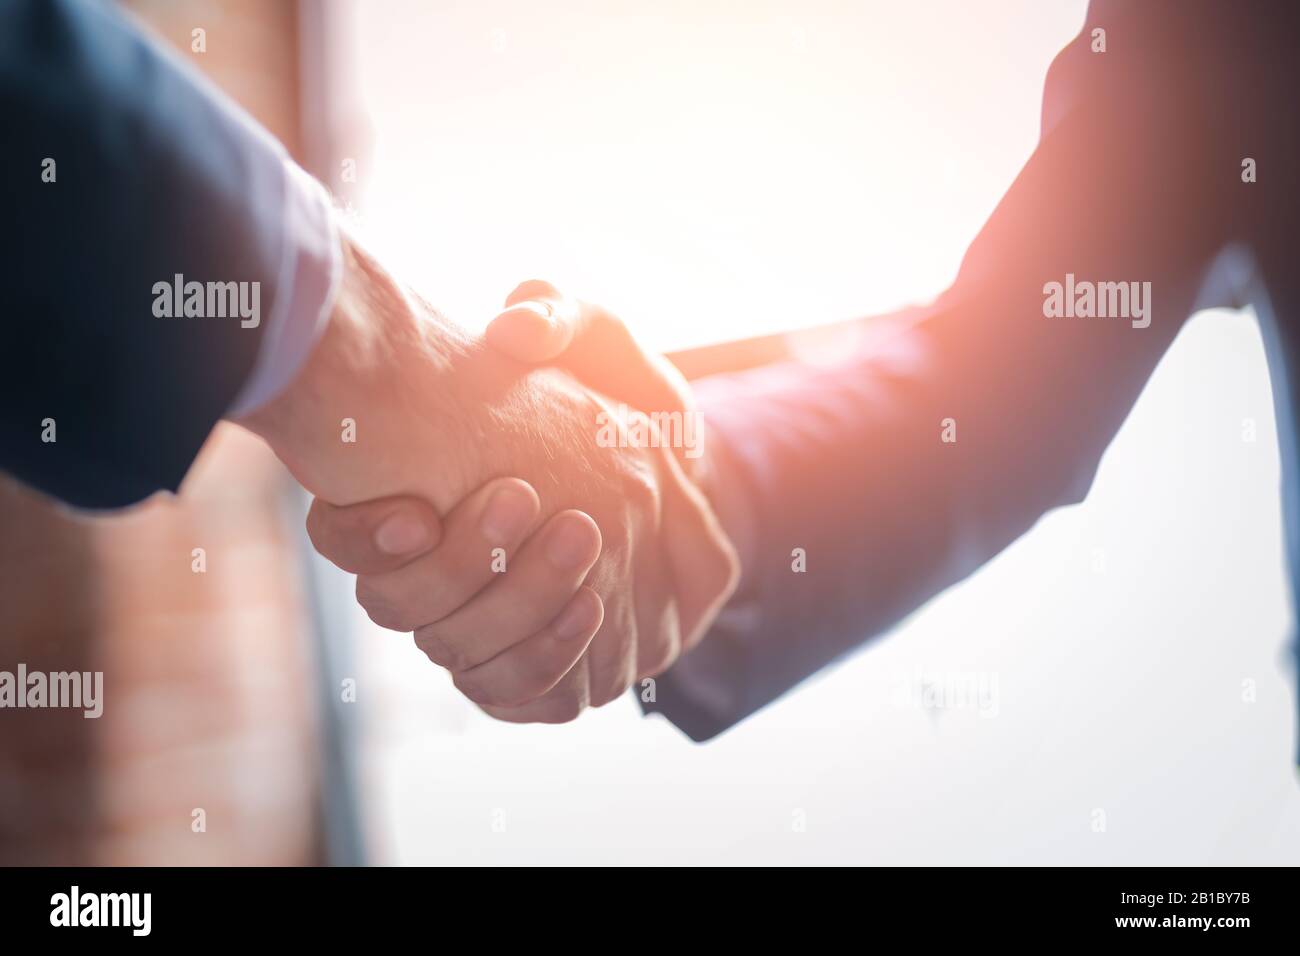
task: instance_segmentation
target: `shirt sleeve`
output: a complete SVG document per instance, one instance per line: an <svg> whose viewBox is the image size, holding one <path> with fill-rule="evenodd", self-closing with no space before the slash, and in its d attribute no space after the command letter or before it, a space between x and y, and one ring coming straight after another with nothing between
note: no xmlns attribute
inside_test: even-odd
<svg viewBox="0 0 1300 956"><path fill-rule="evenodd" d="M0 238L0 260L6 287L6 347L0 350L0 469L69 505L96 509L124 507L161 490L176 490L215 423L225 415L264 402L289 380L324 323L337 270L338 243L327 203L318 186L290 162L282 145L181 55L153 38L115 5L84 0L8 0L0 4L0 112L5 118L5 148L0 151L0 181L12 225Z"/></svg>
<svg viewBox="0 0 1300 956"><path fill-rule="evenodd" d="M250 375L226 416L234 419L250 413L277 396L290 383L326 327L342 273L339 229L324 187L288 157L283 162L285 182L283 261L279 281L281 293L271 316Z"/></svg>

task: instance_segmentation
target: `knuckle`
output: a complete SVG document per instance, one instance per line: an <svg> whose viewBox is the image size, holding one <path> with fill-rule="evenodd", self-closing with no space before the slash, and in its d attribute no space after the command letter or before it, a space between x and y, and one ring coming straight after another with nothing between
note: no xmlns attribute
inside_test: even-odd
<svg viewBox="0 0 1300 956"><path fill-rule="evenodd" d="M567 723L576 720L591 703L585 681L573 680L565 680L544 695L534 706L541 708L536 719L546 723Z"/></svg>
<svg viewBox="0 0 1300 956"><path fill-rule="evenodd" d="M382 628L402 632L412 631L415 625L408 620L406 615L385 595L363 577L358 577L356 588L356 600L365 611L372 622Z"/></svg>
<svg viewBox="0 0 1300 956"><path fill-rule="evenodd" d="M432 662L454 673L458 673L469 669L471 664L465 652L445 635L435 623L414 629L415 643Z"/></svg>
<svg viewBox="0 0 1300 956"><path fill-rule="evenodd" d="M519 708L532 703L540 694L526 690L521 686L508 687L494 686L489 683L463 678L463 674L457 674L454 678L455 685L465 696L478 706L508 709Z"/></svg>
<svg viewBox="0 0 1300 956"><path fill-rule="evenodd" d="M651 677L659 675L668 669L675 660L678 654L678 649L675 643L658 648L647 656L644 666L638 668L638 677Z"/></svg>
<svg viewBox="0 0 1300 956"><path fill-rule="evenodd" d="M622 675L616 679L611 681L598 693L594 693L591 700L591 705L597 708L601 707L621 697L631 686L631 680L627 675Z"/></svg>
<svg viewBox="0 0 1300 956"><path fill-rule="evenodd" d="M564 676L569 662L561 664L532 663L521 665L512 687L507 688L508 694L513 700L505 706L519 706L540 699L550 692Z"/></svg>
<svg viewBox="0 0 1300 956"><path fill-rule="evenodd" d="M453 684L462 695L481 708L506 706L510 705L501 702L490 686L462 673L453 674Z"/></svg>
<svg viewBox="0 0 1300 956"><path fill-rule="evenodd" d="M465 560L464 555L450 552L444 554L436 553L423 572L423 582L424 592L420 602L429 609L426 620L437 620L451 613L475 595L481 589L484 579L492 577L490 553L486 553L481 563Z"/></svg>
<svg viewBox="0 0 1300 956"><path fill-rule="evenodd" d="M364 575L358 575L355 584L355 598L364 607L386 603L384 596L371 577Z"/></svg>
<svg viewBox="0 0 1300 956"><path fill-rule="evenodd" d="M656 481L646 470L635 468L627 471L622 477L620 484L620 490L622 497L634 515L657 514L659 509L660 490Z"/></svg>
<svg viewBox="0 0 1300 956"><path fill-rule="evenodd" d="M323 525L324 519L318 500L314 500L307 514L305 523L306 531L310 541L317 550L324 554L324 529Z"/></svg>
<svg viewBox="0 0 1300 956"><path fill-rule="evenodd" d="M329 513L329 506L315 499L305 520L305 530L314 549L328 560L346 570L347 556L340 553L338 538L334 522Z"/></svg>
<svg viewBox="0 0 1300 956"><path fill-rule="evenodd" d="M544 571L545 577L540 577L527 588L522 588L509 592L517 614L511 627L515 634L523 638L518 647L532 649L533 637L546 631L556 618L553 597L555 591L568 583L559 577L559 572L547 567ZM529 658L525 665L531 672L538 664L529 653L521 653L520 657ZM509 586L508 580L504 585Z"/></svg>
<svg viewBox="0 0 1300 956"><path fill-rule="evenodd" d="M519 659L510 661L509 678L493 680L475 673L476 668L455 675L454 684L477 705L512 709L528 705L542 698L551 691L567 671L570 662L537 661L521 655Z"/></svg>
<svg viewBox="0 0 1300 956"><path fill-rule="evenodd" d="M601 668L598 676L594 675L590 702L593 707L601 707L621 697L631 686L635 677L636 663L635 644L624 646L615 657L606 659L610 662L606 668Z"/></svg>
<svg viewBox="0 0 1300 956"><path fill-rule="evenodd" d="M390 607L379 605L363 606L370 620L378 627L402 633L407 633L413 630L412 626Z"/></svg>
<svg viewBox="0 0 1300 956"><path fill-rule="evenodd" d="M557 723L568 723L577 719L586 708L588 702L576 693L566 693L553 702L548 709L548 722Z"/></svg>

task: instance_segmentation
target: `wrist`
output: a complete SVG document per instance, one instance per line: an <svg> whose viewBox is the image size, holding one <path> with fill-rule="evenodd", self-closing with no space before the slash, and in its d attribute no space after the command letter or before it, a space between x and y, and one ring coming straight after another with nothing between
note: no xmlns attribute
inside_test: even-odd
<svg viewBox="0 0 1300 956"><path fill-rule="evenodd" d="M757 523L749 490L742 474L740 463L715 429L709 432L705 455L701 457L696 478L698 484L712 507L721 527L733 546L740 566L740 576L732 600L742 600L748 595L757 533Z"/></svg>
<svg viewBox="0 0 1300 956"><path fill-rule="evenodd" d="M429 315L365 250L345 235L342 239L342 279L325 331L293 380L277 397L236 421L266 440L298 481L313 494L339 505L399 491L400 473L392 467L395 449L381 434L394 428L394 410L410 405L416 396L402 393L418 381L423 425L433 426L447 418L438 410L439 378L451 371L453 352L464 348L464 335L439 317ZM422 439L436 438L436 428L428 427Z"/></svg>

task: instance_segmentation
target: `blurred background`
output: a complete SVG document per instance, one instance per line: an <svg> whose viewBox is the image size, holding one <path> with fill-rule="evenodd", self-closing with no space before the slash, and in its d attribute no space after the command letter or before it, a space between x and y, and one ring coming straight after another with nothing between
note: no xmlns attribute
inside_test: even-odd
<svg viewBox="0 0 1300 956"><path fill-rule="evenodd" d="M9 860L124 862L661 863L1294 863L1300 847L1288 638L1294 616L1285 596L1276 443L1267 371L1253 314L1200 313L1172 347L1105 459L1087 503L1051 515L986 568L879 641L713 742L695 746L660 718L643 719L630 696L564 727L499 725L477 712L404 636L377 630L351 602L351 578L305 556L299 499L269 454L245 434L219 429L180 498L95 524L67 516L11 485L1 495L5 661L108 662L103 720L23 716L32 726L3 738L0 855ZM484 325L517 281L538 276L613 307L651 347L673 351L764 334L810 362L841 351L871 323L826 326L932 299L955 275L962 253L1033 148L1046 67L1083 22L1085 3L1020 0L892 2L528 2L179 0L128 4L270 127L331 190L368 242L431 302L468 327ZM191 547L208 547L209 573L190 573ZM192 832L194 807L210 807L206 833ZM191 52L193 28L206 29L207 52Z"/></svg>

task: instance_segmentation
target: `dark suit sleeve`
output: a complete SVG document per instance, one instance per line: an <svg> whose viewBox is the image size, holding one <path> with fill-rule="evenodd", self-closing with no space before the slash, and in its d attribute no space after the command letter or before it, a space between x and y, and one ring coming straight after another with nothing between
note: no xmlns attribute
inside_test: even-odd
<svg viewBox="0 0 1300 956"><path fill-rule="evenodd" d="M175 489L211 428L228 407L251 370L267 321L246 329L237 318L161 318L154 316L154 285L182 274L188 282L260 282L260 313L267 317L275 306L285 249L283 148L187 64L144 35L110 5L70 0L0 0L0 108L6 136L0 159L6 214L3 243L4 333L0 377L0 466L24 481L73 505L101 508L129 505L160 489Z"/></svg>
<svg viewBox="0 0 1300 956"><path fill-rule="evenodd" d="M893 625L940 591L965 577L1030 528L1045 511L1085 497L1100 457L1191 309L1207 266L1227 241L1248 237L1252 197L1240 184L1241 158L1262 144L1251 135L1281 91L1266 83L1254 89L1255 65L1283 56L1264 27L1226 23L1211 4L1130 4L1094 4L1082 33L1056 60L1048 76L1040 144L971 246L952 287L916 319L843 366L829 370L788 363L701 384L699 396L711 433L735 462L756 522L757 541L745 591L702 642L658 680L652 709L662 712L694 739L705 739L732 725L838 657ZM1139 329L1126 319L1044 317L1044 286L1069 274L1092 281L1151 281L1151 325ZM1107 52L1091 51L1094 26L1107 29ZM806 552L806 573L792 572L793 549ZM957 441L942 440L949 419Z"/></svg>

